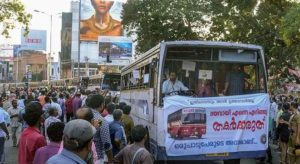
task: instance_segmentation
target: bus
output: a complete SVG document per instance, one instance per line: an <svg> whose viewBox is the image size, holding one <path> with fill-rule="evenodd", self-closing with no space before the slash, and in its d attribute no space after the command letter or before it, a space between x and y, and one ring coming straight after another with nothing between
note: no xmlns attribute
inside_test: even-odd
<svg viewBox="0 0 300 164"><path fill-rule="evenodd" d="M120 88L121 82L121 74L119 73L105 73L104 72L103 77L100 87L101 90L106 90L110 92L108 93L112 96L115 96L120 94L120 92L121 86Z"/></svg>
<svg viewBox="0 0 300 164"><path fill-rule="evenodd" d="M205 109L201 108L185 108L177 111L173 113L168 116L168 132L172 138L176 138L180 139L189 137L193 137L202 138L202 137L206 132L206 113Z"/></svg>
<svg viewBox="0 0 300 164"><path fill-rule="evenodd" d="M269 100L267 86L267 76L263 48L257 45L226 42L202 41L171 41L160 43L140 56L137 60L122 69L121 74L121 81L120 102L124 102L132 106L131 115L135 124L141 124L145 126L148 132L148 141L146 147L157 161L188 160L229 160L238 161L243 158L259 158L264 156L268 145L268 120ZM171 94L163 94L163 83L169 80L170 72L176 73L176 77L187 89L181 90ZM194 109L202 109L198 118L192 123L194 116L187 120L183 119L182 109ZM177 132L176 128L181 129L186 125L200 129L185 134Z"/></svg>

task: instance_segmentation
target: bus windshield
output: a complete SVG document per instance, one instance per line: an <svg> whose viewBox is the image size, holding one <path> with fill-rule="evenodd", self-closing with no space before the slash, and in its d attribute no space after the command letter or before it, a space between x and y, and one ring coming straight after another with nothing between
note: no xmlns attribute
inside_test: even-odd
<svg viewBox="0 0 300 164"><path fill-rule="evenodd" d="M206 118L205 114L201 113L189 113L187 114L183 114L182 117L182 124L205 124L206 122Z"/></svg>
<svg viewBox="0 0 300 164"><path fill-rule="evenodd" d="M120 74L105 74L103 78L103 81L101 87L102 91L103 90L118 91L120 91L120 81L121 77Z"/></svg>
<svg viewBox="0 0 300 164"><path fill-rule="evenodd" d="M188 46L168 47L167 50L163 71L163 77L162 93L166 95L171 92L181 90L179 91L191 90L197 97L209 97L227 95L237 95L257 93L266 92L266 84L263 61L260 56L260 51L251 49L223 48Z"/></svg>

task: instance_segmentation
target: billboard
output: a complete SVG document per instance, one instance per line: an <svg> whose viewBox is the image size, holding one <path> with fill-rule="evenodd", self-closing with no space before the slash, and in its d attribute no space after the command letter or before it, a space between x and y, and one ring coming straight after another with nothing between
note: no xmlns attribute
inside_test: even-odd
<svg viewBox="0 0 300 164"><path fill-rule="evenodd" d="M3 61L13 61L13 46L8 44L0 44L0 62Z"/></svg>
<svg viewBox="0 0 300 164"><path fill-rule="evenodd" d="M24 36L24 29L22 29L21 34L21 49L24 50L42 50L46 51L47 34L46 30L30 30L27 36Z"/></svg>
<svg viewBox="0 0 300 164"><path fill-rule="evenodd" d="M99 57L106 58L109 54L110 58L131 58L132 56L132 39L127 37L121 37L105 36L101 36L98 38L99 56Z"/></svg>
<svg viewBox="0 0 300 164"><path fill-rule="evenodd" d="M98 36L121 36L122 34L121 14L125 0L107 0L103 1L95 0L81 0L80 17L80 40L83 41L93 41L97 42L98 38Z"/></svg>

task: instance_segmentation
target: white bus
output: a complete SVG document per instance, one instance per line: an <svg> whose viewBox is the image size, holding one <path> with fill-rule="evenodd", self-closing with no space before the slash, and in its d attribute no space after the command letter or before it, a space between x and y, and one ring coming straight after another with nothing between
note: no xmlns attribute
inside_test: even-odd
<svg viewBox="0 0 300 164"><path fill-rule="evenodd" d="M265 65L263 50L261 46L245 44L222 42L200 41L172 41L170 42L162 42L139 57L136 61L122 69L121 76L121 89L120 102L124 102L132 106L131 115L135 124L141 124L145 126L149 133L149 141L146 146L154 156L156 160L220 160L263 157L268 146L267 137L267 114L269 101L267 91L267 75ZM205 117L205 126L203 126L201 137L192 137L190 135L186 138L171 136L169 123L173 113L189 108L201 108L206 112ZM177 80L181 81L188 89L165 94L162 93L163 82L168 80L170 72L175 72L177 76ZM182 134L186 134L193 126L188 129L177 127L178 131L175 135ZM197 120L202 118L193 118ZM227 89L227 93L223 91Z"/></svg>

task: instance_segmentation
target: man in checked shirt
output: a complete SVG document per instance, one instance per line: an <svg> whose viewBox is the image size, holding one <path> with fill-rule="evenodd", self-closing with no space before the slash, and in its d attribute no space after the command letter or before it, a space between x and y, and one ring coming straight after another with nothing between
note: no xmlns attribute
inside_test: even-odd
<svg viewBox="0 0 300 164"><path fill-rule="evenodd" d="M99 162L100 163L104 163L105 159L105 154L106 154L108 161L108 163L112 163L113 157L112 150L112 146L110 136L109 127L109 123L102 117L100 113L103 111L103 107L104 97L99 94L90 94L86 100L86 105L90 108L92 109L94 115L94 119L99 121L100 126L95 130L97 130L93 140L95 144L97 154Z"/></svg>

